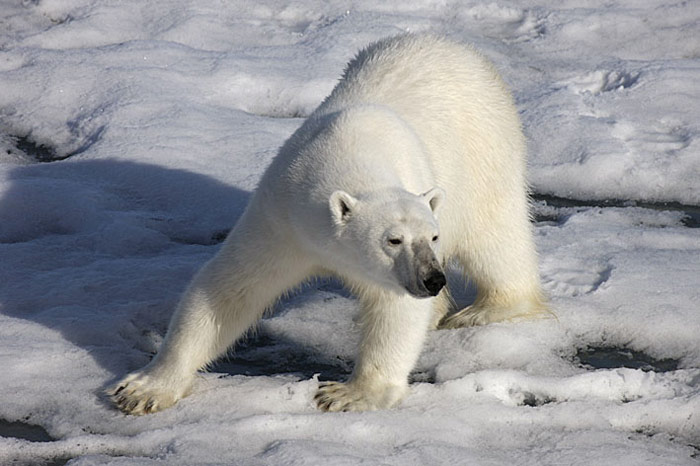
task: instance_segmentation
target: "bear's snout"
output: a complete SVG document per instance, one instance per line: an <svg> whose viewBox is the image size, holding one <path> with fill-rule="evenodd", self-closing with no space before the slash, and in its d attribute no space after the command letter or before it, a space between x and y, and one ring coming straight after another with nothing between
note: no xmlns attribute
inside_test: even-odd
<svg viewBox="0 0 700 466"><path fill-rule="evenodd" d="M446 284L446 277L442 272L435 270L423 281L423 285L430 294L432 296L437 296L440 291Z"/></svg>

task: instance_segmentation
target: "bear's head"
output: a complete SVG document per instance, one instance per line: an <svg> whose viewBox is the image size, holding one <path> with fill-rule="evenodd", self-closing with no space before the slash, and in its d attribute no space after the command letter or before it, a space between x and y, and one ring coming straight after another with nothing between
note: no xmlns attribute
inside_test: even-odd
<svg viewBox="0 0 700 466"><path fill-rule="evenodd" d="M335 237L342 256L338 262L339 272L360 281L378 284L398 292L407 292L418 298L436 296L447 282L439 258L439 232L436 213L444 197L444 191L439 188L434 188L418 196L399 189L384 190L363 195L357 198L344 191L336 191L329 197L329 205L335 231Z"/></svg>

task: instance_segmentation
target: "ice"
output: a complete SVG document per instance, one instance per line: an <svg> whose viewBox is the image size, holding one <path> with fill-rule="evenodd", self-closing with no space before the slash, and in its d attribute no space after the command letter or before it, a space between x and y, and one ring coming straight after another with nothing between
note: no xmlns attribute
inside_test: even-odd
<svg viewBox="0 0 700 466"><path fill-rule="evenodd" d="M240 1L235 3L68 0L4 2L0 14L0 426L0 464L385 464L408 465L439 464L696 464L700 455L700 230L694 228L700 201L700 44L697 39L698 2L511 2L320 2ZM160 344L173 309L193 273L216 252L278 148L333 87L350 57L372 40L401 32L429 30L472 43L494 61L512 88L530 144L530 169L542 279L558 319L432 332L413 374L410 396L396 409L367 413L319 413L312 403L318 382L348 375L358 340L355 300L333 280L310 283L281 301L243 344L199 377L193 394L167 411L146 417L126 416L113 409L102 394L104 387L147 362ZM462 307L473 299L474 289L461 284L461 270L450 269L449 280Z"/></svg>

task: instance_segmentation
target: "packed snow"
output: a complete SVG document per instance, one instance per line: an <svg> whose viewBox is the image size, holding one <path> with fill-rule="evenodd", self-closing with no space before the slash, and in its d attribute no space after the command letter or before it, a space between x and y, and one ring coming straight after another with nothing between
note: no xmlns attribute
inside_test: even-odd
<svg viewBox="0 0 700 466"><path fill-rule="evenodd" d="M0 4L0 464L142 465L155 464L363 464L688 465L700 460L700 155L700 3L641 0L446 2L430 0L375 2L266 1L206 2L167 1L30 0ZM193 394L168 411L138 418L115 411L103 394L104 387L147 362L159 346L178 298L197 268L214 255L279 146L332 89L348 59L372 40L407 31L431 31L473 44L493 60L513 90L530 143L530 177L542 278L557 319L432 332L413 375L410 396L395 410L361 413L321 413L312 402L319 381L348 376L358 338L355 299L335 281L313 282L282 301L249 338L199 379ZM462 306L469 304L475 290L461 285L460 270L451 270L450 281Z"/></svg>

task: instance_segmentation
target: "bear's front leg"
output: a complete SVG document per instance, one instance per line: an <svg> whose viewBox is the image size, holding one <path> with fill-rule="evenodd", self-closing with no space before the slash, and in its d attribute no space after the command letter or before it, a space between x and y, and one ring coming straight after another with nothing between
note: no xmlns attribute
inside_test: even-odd
<svg viewBox="0 0 700 466"><path fill-rule="evenodd" d="M408 390L408 377L420 354L429 325L433 310L433 299L419 299L406 295L399 296L385 291L378 291L377 294L363 293L361 298L362 314L361 318L362 338L360 349L353 373L349 381L345 383L331 382L321 384L315 397L316 402L319 408L326 411L358 411L386 409L396 405L404 398Z"/></svg>
<svg viewBox="0 0 700 466"><path fill-rule="evenodd" d="M116 406L125 413L138 415L152 413L168 408L190 393L198 369L212 359L216 352L217 328L218 315L223 314L226 310L215 304L207 292L207 287L202 278L208 275L206 266L188 290L173 317L164 343L157 355L147 366L130 374L112 387L107 392Z"/></svg>
<svg viewBox="0 0 700 466"><path fill-rule="evenodd" d="M251 313L252 306L248 306L246 300L228 291L235 288L231 279L227 284L222 277L222 260L216 257L199 272L185 294L171 320L166 338L156 357L145 367L130 374L107 391L116 406L125 413L138 415L153 413L168 408L191 392L197 370L203 367L212 360L250 326L262 311ZM218 291L219 286L224 291Z"/></svg>
<svg viewBox="0 0 700 466"><path fill-rule="evenodd" d="M129 375L107 391L118 409L130 414L147 414L166 409L190 393L197 371L225 352L228 347L251 327L278 297L304 280L312 271L311 266L298 251L299 249L273 237L257 234L258 231L272 231L266 224L248 229L250 224L242 218L217 256L203 267L190 285L172 319L163 346L149 365Z"/></svg>

